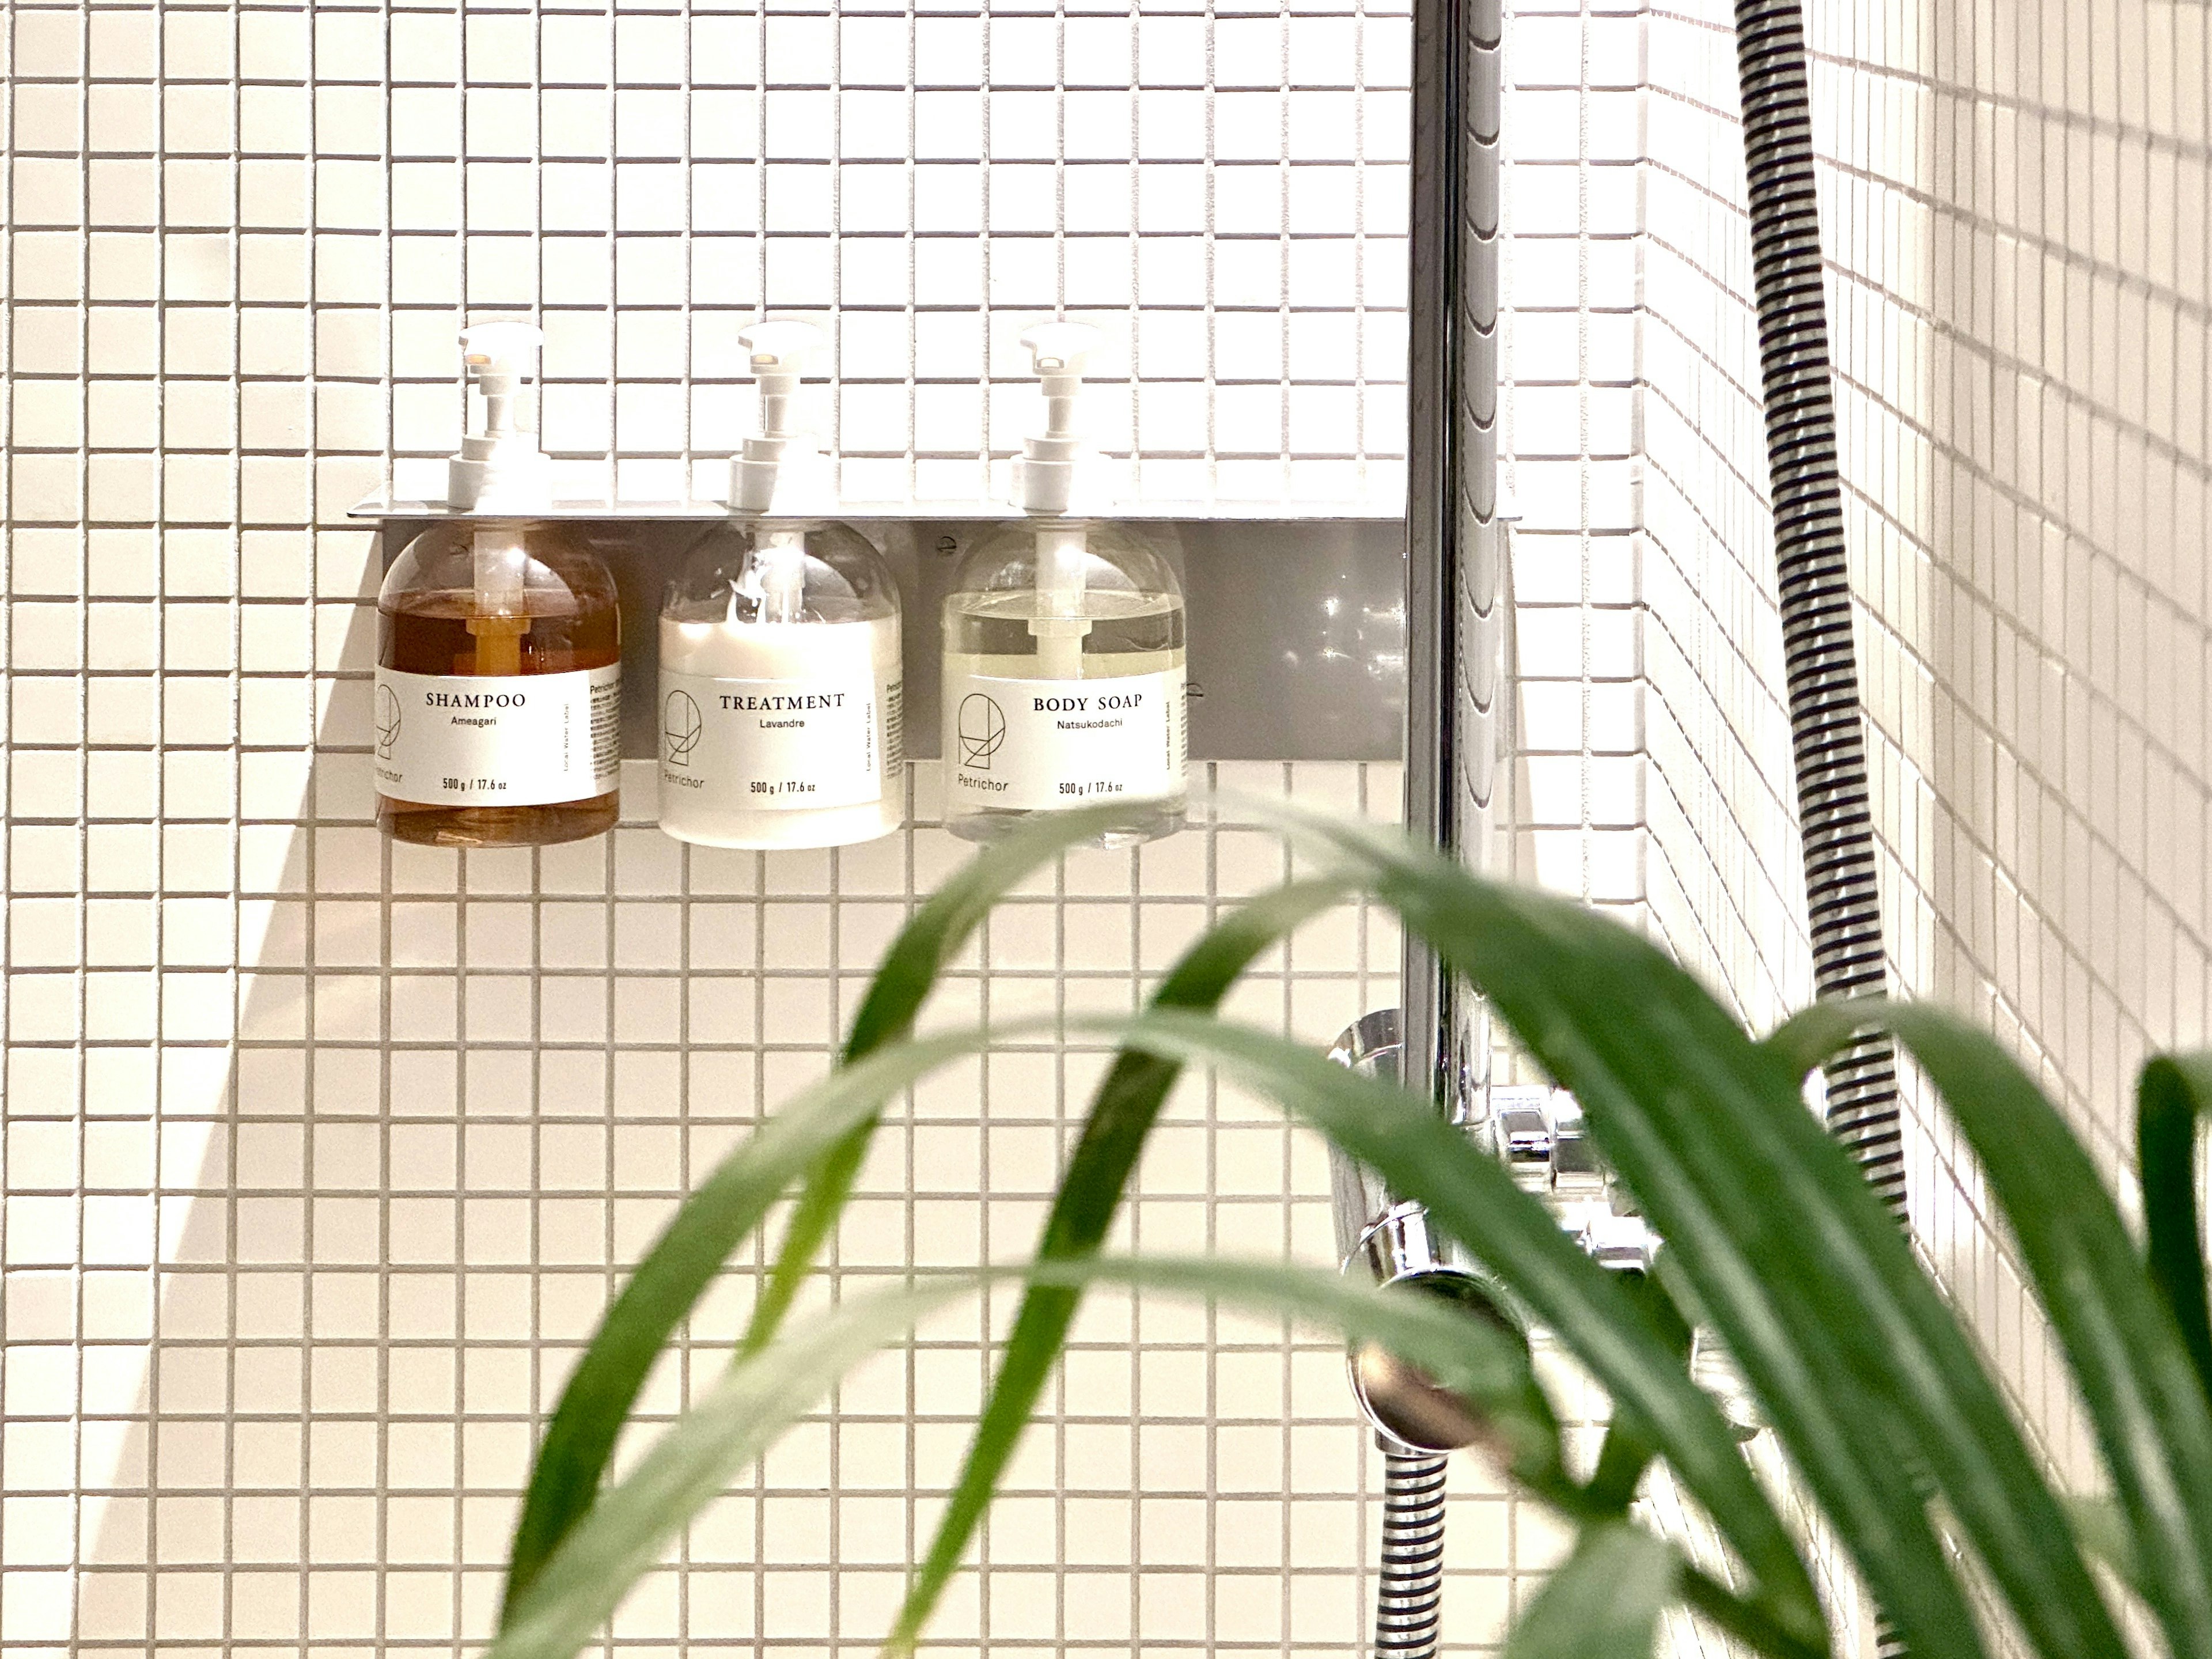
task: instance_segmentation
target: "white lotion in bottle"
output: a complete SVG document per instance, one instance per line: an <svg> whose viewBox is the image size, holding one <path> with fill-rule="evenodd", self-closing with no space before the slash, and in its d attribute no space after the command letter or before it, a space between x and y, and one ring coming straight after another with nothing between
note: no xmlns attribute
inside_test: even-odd
<svg viewBox="0 0 2212 1659"><path fill-rule="evenodd" d="M1184 599L1170 564L1125 526L1068 516L1081 446L1073 420L1085 360L1097 343L1096 331L1080 324L1053 323L1024 332L1047 401L1047 432L1028 439L1014 469L1015 495L1030 519L987 538L961 562L945 608L943 721L947 828L967 840L990 841L1040 814L1111 803L1127 806L1127 822L1102 835L1094 844L1117 848L1153 840L1182 828L1186 811L1187 713Z"/></svg>
<svg viewBox="0 0 2212 1659"><path fill-rule="evenodd" d="M820 335L803 322L765 322L743 332L761 390L763 430L732 464L732 514L695 546L665 598L659 624L659 825L667 834L690 843L740 848L825 848L874 839L900 827L904 797L900 611L896 586L879 554L854 529L825 518L830 494L820 453L791 423L802 365Z"/></svg>

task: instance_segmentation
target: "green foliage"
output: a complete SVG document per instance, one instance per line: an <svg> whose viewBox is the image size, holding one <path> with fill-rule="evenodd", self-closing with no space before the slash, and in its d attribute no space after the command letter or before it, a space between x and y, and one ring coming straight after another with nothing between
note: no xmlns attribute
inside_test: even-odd
<svg viewBox="0 0 2212 1659"><path fill-rule="evenodd" d="M2208 1317L2206 1268L2197 1195L2198 1129L2212 1106L2212 1056L2199 1054L2154 1058L2143 1069L2138 1087L2138 1146L2147 1231L2146 1245L2151 1282L2177 1322L2203 1388L2212 1395L2212 1317Z"/></svg>
<svg viewBox="0 0 2212 1659"><path fill-rule="evenodd" d="M1643 1529L1619 1521L1592 1524L1579 1534L1574 1549L1518 1620L1506 1645L1504 1659L1647 1659L1652 1652L1660 1616L1677 1597L1682 1563L1671 1547Z"/></svg>
<svg viewBox="0 0 2212 1659"><path fill-rule="evenodd" d="M569 1531L591 1507L620 1431L661 1348L789 1183L803 1176L805 1182L773 1273L754 1310L744 1352L757 1352L772 1335L852 1188L884 1100L938 1061L981 1046L972 1039L945 1049L927 1044L881 1071L863 1063L908 1035L928 993L999 899L1060 853L1115 821L1112 809L1087 809L1030 826L968 866L919 908L875 973L842 1057L855 1076L842 1085L834 1078L805 1097L810 1103L827 1091L847 1106L817 1119L796 1103L762 1131L761 1140L793 1149L789 1158L772 1152L754 1161L758 1145L732 1155L682 1206L611 1308L563 1394L539 1451L513 1543L502 1619L511 1621L520 1599ZM812 1137L820 1123L834 1123L835 1143L826 1147Z"/></svg>
<svg viewBox="0 0 2212 1659"><path fill-rule="evenodd" d="M893 1645L911 1645L954 1575L1036 1405L1077 1311L1079 1291L1073 1284L1037 1282L1024 1296L975 1435L951 1496L891 1635ZM1080 1260L1100 1249L1152 1124L1182 1069L1180 1060L1133 1047L1123 1048L1098 1088L1037 1248L1039 1263ZM1230 915L1194 945L1164 980L1152 1001L1156 1009L1212 1010L1255 957L1346 894L1343 880L1312 880L1291 884Z"/></svg>
<svg viewBox="0 0 2212 1659"><path fill-rule="evenodd" d="M986 1033L913 1036L927 995L1000 896L1099 827L1113 808L1049 823L981 855L918 911L877 973L837 1068L769 1119L684 1202L611 1308L548 1427L519 1523L495 1659L568 1659L697 1512L865 1356L945 1302L1008 1274L1026 1278L1023 1302L958 1482L889 1642L910 1648L961 1562L1057 1359L1082 1293L1100 1282L1219 1300L1387 1347L1468 1400L1502 1469L1573 1530L1573 1548L1511 1635L1507 1659L1649 1655L1664 1608L1680 1602L1758 1654L1814 1659L1831 1644L1807 1565L1717 1408L1689 1376L1687 1312L1732 1353L1790 1466L1917 1659L1978 1659L1988 1650L1959 1557L2043 1659L2122 1659L2110 1594L2132 1594L2173 1659L2212 1659L2212 1344L2197 1194L2197 1136L2212 1091L2212 1057L2160 1058L2145 1068L2138 1103L2146 1238L2137 1246L2081 1148L2027 1074L1987 1036L1931 1008L1824 1005L1758 1041L1662 951L1620 926L1560 899L1484 881L1399 837L1281 810L1273 816L1316 873L1234 911L1190 949L1136 1019L1062 1024L1116 1042L1031 1261L858 1296L796 1324L787 1316L842 1212L884 1103L937 1066L985 1046ZM1357 891L1389 908L1480 989L1534 1063L1578 1097L1599 1149L1668 1243L1657 1281L1625 1280L1594 1265L1533 1197L1417 1097L1215 1013L1249 963L1316 913ZM1614 1423L1587 1479L1569 1468L1556 1419L1516 1334L1455 1308L1271 1262L1108 1259L1099 1254L1147 1135L1182 1068L1196 1061L1232 1076L1376 1170L1481 1261L1518 1316L1547 1328L1612 1397ZM2111 1483L2110 1494L2061 1494L2027 1443L1972 1340L1848 1158L1803 1106L1807 1075L1859 1028L1889 1025L1951 1109L2074 1374ZM797 1195L732 1364L611 1486L609 1462L650 1367L717 1276L793 1192ZM1655 1462L1709 1517L1732 1559L1723 1583L1638 1525L1632 1499Z"/></svg>

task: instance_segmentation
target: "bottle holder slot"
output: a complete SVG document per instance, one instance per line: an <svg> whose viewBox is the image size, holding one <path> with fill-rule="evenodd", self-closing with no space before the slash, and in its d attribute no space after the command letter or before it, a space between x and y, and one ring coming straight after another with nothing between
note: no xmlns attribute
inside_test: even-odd
<svg viewBox="0 0 2212 1659"><path fill-rule="evenodd" d="M1145 520L1180 573L1188 599L1190 755L1194 760L1391 761L1401 757L1405 703L1404 527L1399 520L1352 518ZM1006 518L860 518L842 514L882 550L899 584L903 608L905 748L910 759L939 757L940 614L955 566L979 536L1003 527ZM704 515L589 517L560 514L600 552L618 582L624 640L623 755L650 759L658 752L658 619L661 594L673 568L713 521ZM397 504L377 517L386 565L416 535L447 514L408 514Z"/></svg>

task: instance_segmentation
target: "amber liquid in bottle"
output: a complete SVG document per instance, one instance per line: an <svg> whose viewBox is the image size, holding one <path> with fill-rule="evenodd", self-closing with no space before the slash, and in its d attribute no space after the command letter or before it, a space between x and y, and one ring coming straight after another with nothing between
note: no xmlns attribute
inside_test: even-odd
<svg viewBox="0 0 2212 1659"><path fill-rule="evenodd" d="M620 661L620 618L612 580L595 557L547 532L532 530L533 580L507 614L484 615L471 586L412 586L397 564L379 602L379 663L387 669L434 676L536 676L602 667ZM398 840L436 846L481 848L546 845L585 838L611 830L619 816L617 790L586 799L542 805L454 805L378 797L379 825ZM434 550L424 574L445 574ZM539 571L557 580L540 582Z"/></svg>

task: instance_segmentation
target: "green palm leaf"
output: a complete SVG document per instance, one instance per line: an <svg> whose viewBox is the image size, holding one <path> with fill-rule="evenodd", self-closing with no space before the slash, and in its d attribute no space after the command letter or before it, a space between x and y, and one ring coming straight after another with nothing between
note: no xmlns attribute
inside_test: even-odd
<svg viewBox="0 0 2212 1659"><path fill-rule="evenodd" d="M2092 1421L2131 1536L2138 1579L2177 1659L2212 1656L2212 1412L2179 1329L2136 1258L2115 1204L2064 1121L2014 1060L1987 1035L1940 1011L1906 1003L1875 1006L1831 1005L1803 1012L1775 1033L1774 1045L1797 1058L1840 1048L1850 1027L1878 1022L1892 1029L1940 1090L2010 1224L2023 1261L2064 1351Z"/></svg>
<svg viewBox="0 0 2212 1659"><path fill-rule="evenodd" d="M708 1392L658 1438L631 1472L576 1517L529 1582L510 1590L499 1634L484 1659L571 1659L607 1620L636 1582L655 1566L672 1539L724 1491L735 1475L825 1396L843 1374L924 1316L973 1288L973 1280L962 1278L857 1299L811 1322L807 1330L726 1369Z"/></svg>
<svg viewBox="0 0 2212 1659"><path fill-rule="evenodd" d="M1285 813L1304 835L1368 865L1376 895L1474 985L1548 1073L1577 1095L1598 1145L1668 1240L1684 1276L1759 1395L1774 1428L1905 1641L1922 1659L1983 1652L1976 1620L1932 1528L1902 1435L1916 1431L2006 1597L2032 1635L2071 1659L2118 1659L2123 1650L2087 1567L1996 1389L1853 1165L1801 1106L1796 1075L1766 1054L1679 965L1628 930L1565 900L1483 882L1437 854L1351 826ZM1838 1312L1876 1299L1911 1316L1886 1319L1881 1337Z"/></svg>
<svg viewBox="0 0 2212 1659"><path fill-rule="evenodd" d="M2193 1177L2197 1118L2212 1093L2212 1057L2153 1061L2139 1091L2148 1272L2086 1157L2024 1073L1989 1039L1925 1009L1881 1009L1945 1094L1983 1163L2081 1385L2118 1492L2113 1504L2060 1505L1966 1334L1851 1163L1802 1106L1805 1073L1875 1014L1863 1006L1812 1009L1759 1044L1672 960L1631 932L1565 901L1495 885L1396 837L1267 805L1256 810L1329 860L1329 874L1261 899L1191 950L1140 1020L1079 1023L1123 1040L1060 1188L992 1397L895 1639L910 1642L958 1563L1058 1355L1084 1285L1109 1278L1296 1313L1389 1347L1476 1401L1516 1480L1583 1528L1576 1553L1535 1604L1511 1654L1647 1655L1659 1609L1679 1597L1762 1653L1807 1659L1825 1651L1823 1622L1803 1562L1716 1407L1683 1373L1680 1305L1725 1340L1793 1462L1917 1659L1980 1659L1980 1629L1927 1511L1936 1495L2033 1648L2048 1659L2121 1659L2124 1651L2076 1539L2127 1565L2179 1659L2212 1659L2212 1344ZM766 1125L686 1203L610 1312L550 1427L519 1528L499 1659L573 1653L678 1526L862 1353L952 1290L909 1291L781 1335L777 1326L845 1203L882 1100L980 1036L909 1041L927 991L1005 890L1115 815L1110 807L1048 823L978 860L918 912L863 1001L842 1070ZM1518 1307L1549 1327L1613 1397L1616 1421L1588 1486L1565 1474L1554 1423L1516 1339L1460 1313L1268 1263L1109 1263L1095 1256L1177 1069L1207 1060L1260 1087L1370 1166L1481 1259ZM1549 1212L1417 1095L1358 1076L1281 1038L1222 1024L1210 1012L1252 958L1356 879L1480 988L1536 1062L1579 1097L1599 1147L1668 1240L1671 1295L1638 1295L1565 1239ZM657 1352L744 1237L800 1178L807 1182L736 1364L622 1484L593 1504L618 1431ZM1651 1458L1663 1458L1748 1570L1751 1593L1737 1595L1620 1520Z"/></svg>
<svg viewBox="0 0 2212 1659"><path fill-rule="evenodd" d="M1626 1404L1758 1580L1756 1603L1776 1630L1802 1642L1818 1643L1823 1626L1814 1591L1790 1535L1741 1457L1735 1438L1711 1400L1689 1381L1668 1338L1639 1300L1565 1237L1543 1202L1516 1186L1509 1171L1409 1091L1367 1079L1285 1039L1181 1011L1151 1011L1127 1027L1125 1041L1193 1060L1208 1060L1266 1093L1383 1176L1395 1193L1426 1206L1433 1223L1477 1254L1491 1273L1587 1366L1618 1405Z"/></svg>
<svg viewBox="0 0 2212 1659"><path fill-rule="evenodd" d="M684 1204L609 1311L564 1390L541 1443L510 1553L504 1607L510 1612L565 1535L593 1503L617 1435L660 1348L693 1309L733 1251L790 1182L807 1176L772 1274L755 1304L746 1346L757 1346L774 1332L852 1188L883 1102L902 1085L892 1085L837 1118L840 1139L819 1139L819 1119L793 1103L752 1143L731 1156ZM871 982L843 1054L848 1067L908 1034L931 988L996 901L1051 858L1118 821L1126 808L1074 811L1026 827L974 860L920 908L891 947ZM834 1077L800 1099L849 1099ZM984 1041L979 1033L944 1054L974 1052ZM866 1072L854 1083L865 1090L879 1073Z"/></svg>
<svg viewBox="0 0 2212 1659"><path fill-rule="evenodd" d="M1607 1428L1587 1488L1591 1498L1625 1515L1635 1499L1644 1475L1660 1449L1632 1407L1622 1406L1616 1407ZM1668 1293L1660 1272L1624 1276L1624 1287L1644 1304L1647 1315L1680 1361L1687 1364L1692 1344L1692 1328Z"/></svg>
<svg viewBox="0 0 2212 1659"><path fill-rule="evenodd" d="M1079 1305L1080 1290L1073 1285L1035 1282L1025 1293L958 1479L890 1638L893 1648L912 1645L959 1566L1061 1351ZM1055 1197L1036 1252L1039 1262L1074 1259L1093 1254L1102 1246L1147 1136L1182 1069L1182 1061L1125 1048L1101 1083ZM1344 878L1292 883L1234 912L1204 935L1180 960L1155 993L1152 1006L1212 1010L1255 958L1345 896Z"/></svg>
<svg viewBox="0 0 2212 1659"><path fill-rule="evenodd" d="M2212 1315L2209 1315L2203 1242L2197 1197L2197 1157L2200 1127L2212 1110L2212 1054L2200 1053L2155 1057L2144 1066L2138 1083L2138 1153L2146 1226L2146 1251L2151 1281L2172 1314L2208 1395L2212 1397Z"/></svg>
<svg viewBox="0 0 2212 1659"><path fill-rule="evenodd" d="M1127 807L1112 805L1046 816L1020 826L974 859L920 907L884 957L871 981L842 1053L845 1062L855 1060L910 1033L921 1006L940 976L996 902L1042 866L1127 819ZM875 1124L872 1119L858 1126L811 1174L789 1219L775 1262L753 1309L743 1347L748 1352L763 1345L779 1326L842 1211L863 1165Z"/></svg>
<svg viewBox="0 0 2212 1659"><path fill-rule="evenodd" d="M2056 1499L1970 1341L1847 1157L1802 1108L1795 1057L1759 1047L1670 959L1636 936L1569 902L1486 884L1436 855L1339 824L1316 831L1328 846L1371 860L1379 895L1483 990L1542 1063L1580 1098L1599 1145L1661 1229L1804 1475L1854 1552L1885 1610L1917 1654L1978 1650L1979 1644L1916 1499L1898 1491L1924 1468L2022 1626L2045 1653L2116 1659L2125 1650ZM1565 983L1522 972L1516 957L1556 954L1564 940L1586 940L1583 977Z"/></svg>
<svg viewBox="0 0 2212 1659"><path fill-rule="evenodd" d="M1676 1597L1683 1563L1673 1547L1640 1528L1619 1522L1591 1527L1582 1533L1570 1557L1554 1572L1516 1621L1506 1640L1503 1659L1650 1659L1662 1613Z"/></svg>
<svg viewBox="0 0 2212 1659"><path fill-rule="evenodd" d="M539 1448L511 1553L503 1617L510 1616L566 1534L591 1507L619 1432L659 1351L737 1247L797 1178L853 1127L879 1111L882 1103L941 1064L988 1048L994 1033L975 1029L895 1046L830 1074L803 1092L722 1159L678 1210L608 1310L567 1386Z"/></svg>
<svg viewBox="0 0 2212 1659"><path fill-rule="evenodd" d="M931 1311L994 1279L1020 1276L1030 1269L1015 1267L950 1277L855 1298L735 1364L646 1451L634 1469L572 1527L531 1585L514 1599L488 1659L571 1659L692 1519L723 1492L734 1475L825 1397L845 1371ZM1349 1284L1334 1273L1264 1262L1094 1260L1049 1264L1036 1271L1062 1285L1108 1281L1220 1299L1323 1327L1350 1340L1381 1343L1479 1403L1512 1456L1539 1470L1558 1452L1558 1425L1516 1338L1431 1298L1389 1295Z"/></svg>

